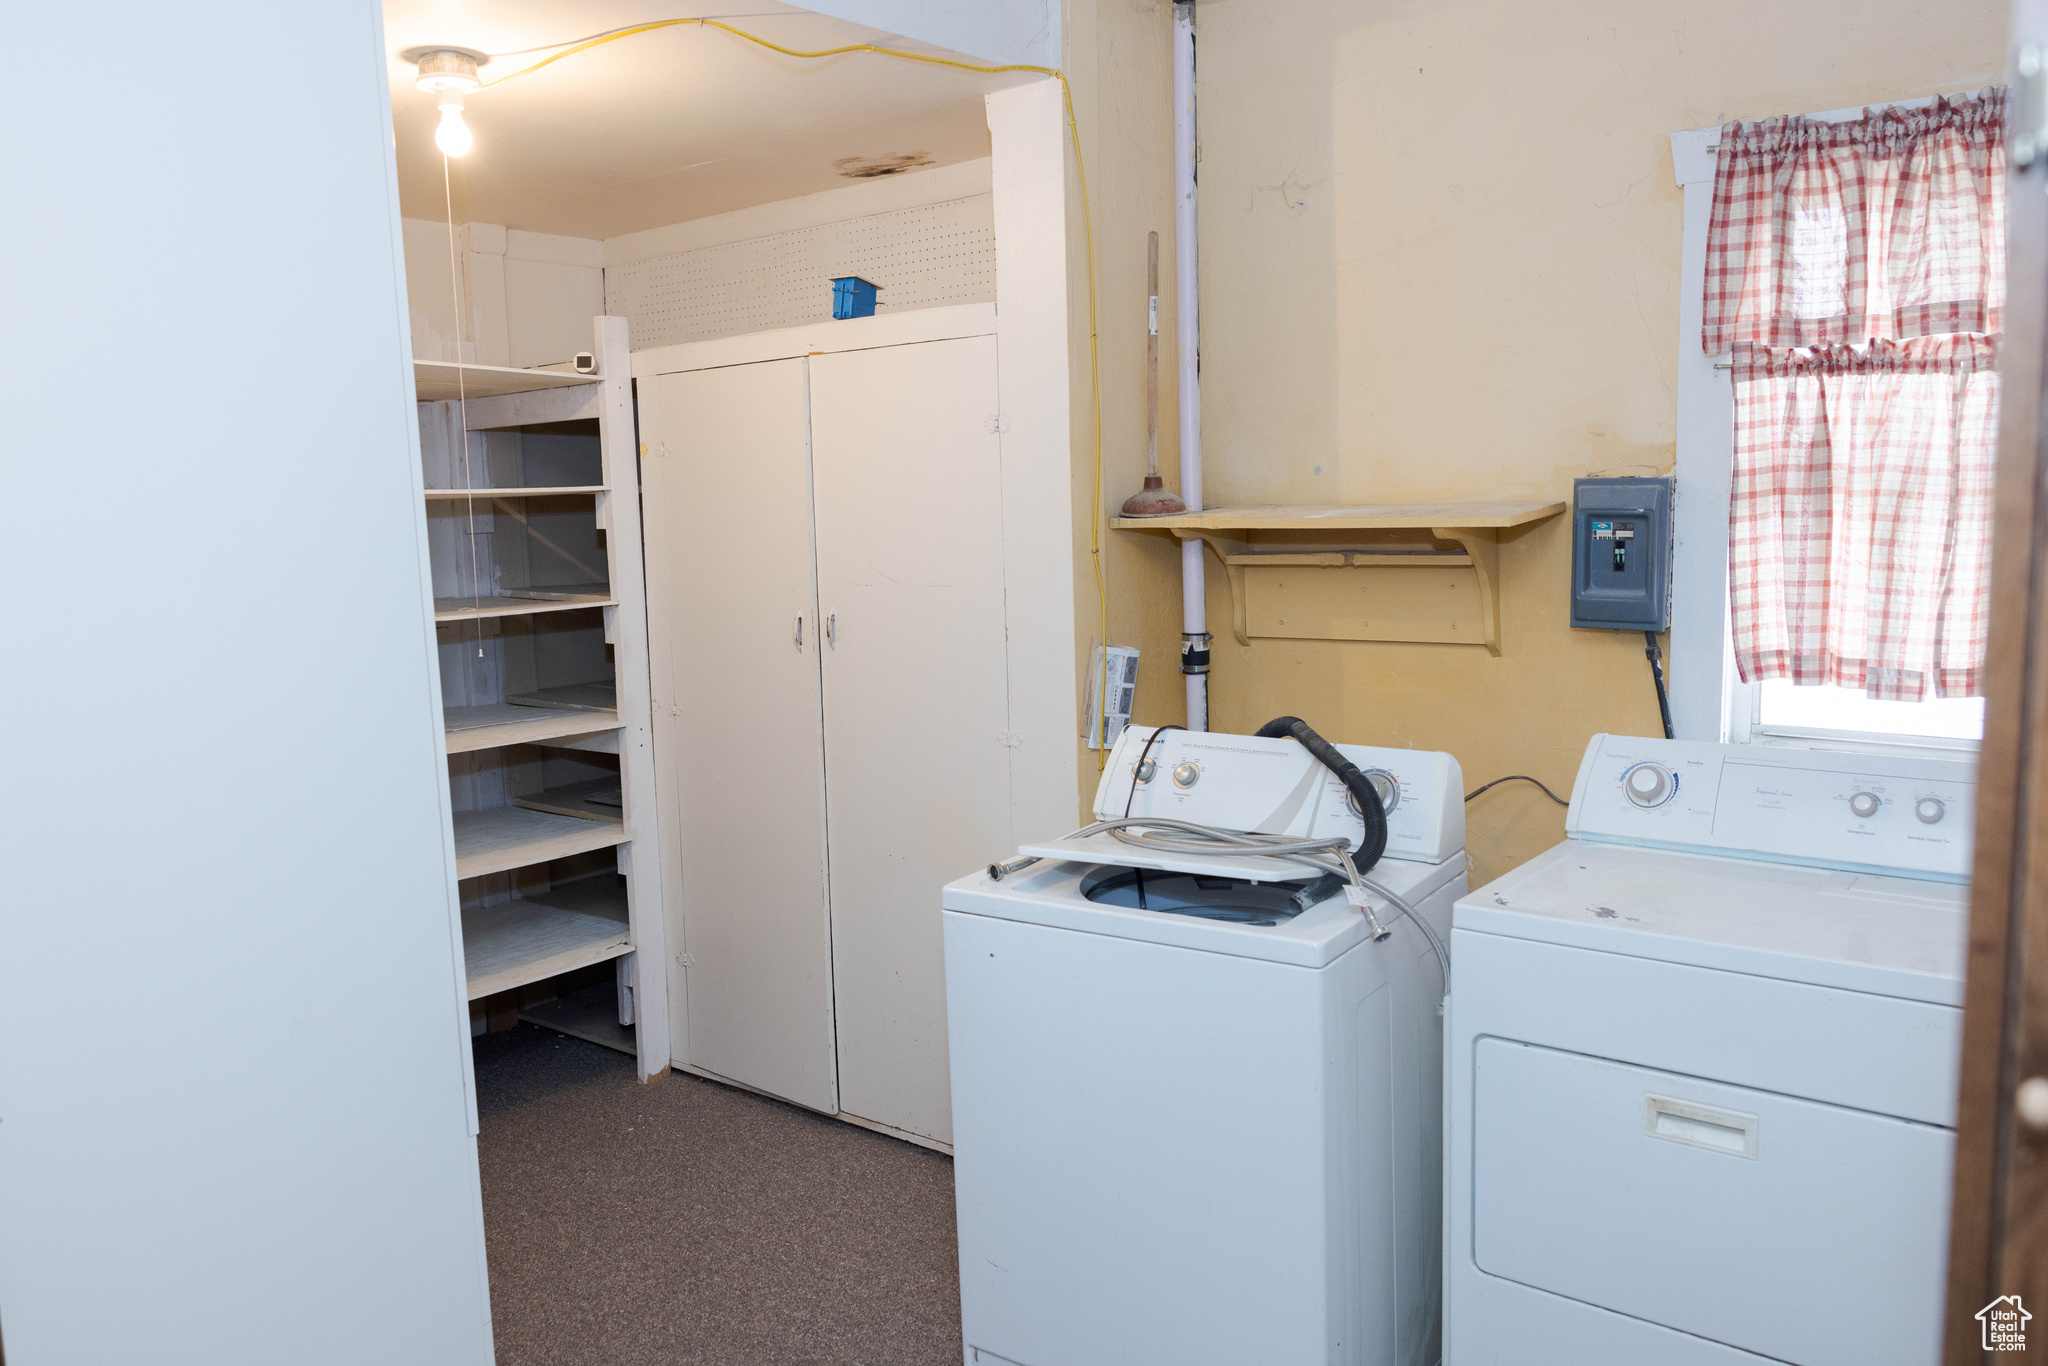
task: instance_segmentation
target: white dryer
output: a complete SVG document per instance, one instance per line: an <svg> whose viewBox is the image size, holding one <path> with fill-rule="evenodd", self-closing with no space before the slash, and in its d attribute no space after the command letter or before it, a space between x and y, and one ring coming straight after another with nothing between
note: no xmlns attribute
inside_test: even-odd
<svg viewBox="0 0 2048 1366"><path fill-rule="evenodd" d="M1939 1358L1975 785L1971 762L1689 743L1602 735L1592 740L1574 786L1565 842L1457 902L1448 1044L1447 1363L1451 1366L1722 1366L1769 1361L1808 1366L1922 1366Z"/></svg>
<svg viewBox="0 0 2048 1366"><path fill-rule="evenodd" d="M1432 1366L1439 1348L1441 1077L1440 966L1428 938L1380 898L1373 911L1393 932L1375 942L1370 918L1301 866L1258 856L1157 854L1100 835L1024 846L1044 861L999 881L983 872L948 885L943 897L963 1326L968 1361L1038 1366L1239 1366L1254 1363ZM1099 818L1162 814L1241 831L1362 829L1343 789L1292 740L1140 729L1125 730L1095 799ZM1390 799L1388 854L1368 875L1447 934L1451 903L1465 890L1461 773L1449 755L1340 746ZM1136 763L1148 740L1155 781L1138 782Z"/></svg>

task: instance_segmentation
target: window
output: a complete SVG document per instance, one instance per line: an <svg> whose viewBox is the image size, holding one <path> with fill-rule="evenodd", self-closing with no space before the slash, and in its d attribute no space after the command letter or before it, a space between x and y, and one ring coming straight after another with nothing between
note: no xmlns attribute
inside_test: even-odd
<svg viewBox="0 0 2048 1366"><path fill-rule="evenodd" d="M1686 196L1671 690L1679 737L1781 744L1974 746L1982 731L1978 678L1986 633L1991 458L1995 437L1998 308L2003 296L2003 91L1902 104L1867 116L1864 109L1673 135L1674 166Z"/></svg>

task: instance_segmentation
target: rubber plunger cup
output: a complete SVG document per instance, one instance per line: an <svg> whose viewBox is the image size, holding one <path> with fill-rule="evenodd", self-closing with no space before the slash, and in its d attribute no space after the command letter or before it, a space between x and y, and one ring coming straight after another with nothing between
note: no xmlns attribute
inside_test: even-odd
<svg viewBox="0 0 2048 1366"><path fill-rule="evenodd" d="M1121 515L1125 517L1152 517L1176 515L1186 511L1185 503L1176 495L1163 489L1161 477L1149 474L1144 481L1144 489L1126 500L1121 507Z"/></svg>

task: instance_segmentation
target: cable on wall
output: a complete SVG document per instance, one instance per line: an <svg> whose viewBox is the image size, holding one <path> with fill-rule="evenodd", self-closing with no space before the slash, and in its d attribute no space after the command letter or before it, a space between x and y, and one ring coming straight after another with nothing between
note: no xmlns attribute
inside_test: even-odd
<svg viewBox="0 0 2048 1366"><path fill-rule="evenodd" d="M1478 796L1491 789L1505 783L1516 781L1523 781L1535 785L1552 801L1561 806L1569 807L1569 802L1559 797L1538 779L1527 775L1510 775L1485 784L1465 796L1464 801L1468 803Z"/></svg>
<svg viewBox="0 0 2048 1366"><path fill-rule="evenodd" d="M1643 633L1646 644L1645 655L1651 667L1663 727L1664 739L1675 739L1673 721L1668 694L1661 650L1655 632L1646 629Z"/></svg>
<svg viewBox="0 0 2048 1366"><path fill-rule="evenodd" d="M631 26L574 43L548 57L478 87L477 94L601 45L665 28L690 25L715 28L774 52L800 59L819 59L854 53L866 53L928 65L948 67L979 74L1032 73L1058 80L1075 157L1084 227L1089 323L1091 389L1094 412L1094 505L1091 518L1091 557L1097 589L1101 643L1108 646L1106 576L1101 550L1103 453L1095 251L1083 153L1071 87L1066 74L1059 68L1025 64L986 65L867 44L854 44L812 51L789 48L714 18L677 18ZM1107 763L1107 667L1098 678L1098 770Z"/></svg>

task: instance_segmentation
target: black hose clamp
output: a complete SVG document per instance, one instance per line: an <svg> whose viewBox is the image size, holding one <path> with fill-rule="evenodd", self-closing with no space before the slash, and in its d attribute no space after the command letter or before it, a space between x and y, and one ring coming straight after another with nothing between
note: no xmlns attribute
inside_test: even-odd
<svg viewBox="0 0 2048 1366"><path fill-rule="evenodd" d="M1205 674L1209 672L1211 656L1209 647L1213 641L1213 636L1207 632L1195 633L1183 633L1181 651L1181 672L1190 675Z"/></svg>

